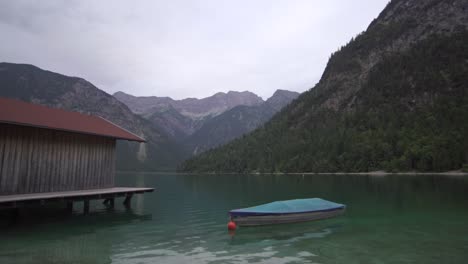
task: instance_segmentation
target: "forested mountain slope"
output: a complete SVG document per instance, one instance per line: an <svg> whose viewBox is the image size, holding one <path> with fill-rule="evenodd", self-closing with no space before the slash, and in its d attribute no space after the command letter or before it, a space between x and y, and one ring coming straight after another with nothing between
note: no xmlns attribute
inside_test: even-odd
<svg viewBox="0 0 468 264"><path fill-rule="evenodd" d="M369 26L367 30L332 55L318 84L284 109L260 129L223 147L209 151L184 163L180 169L186 171L217 171L240 172L262 171L303 172L368 171L378 170L399 171L438 171L458 169L467 161L468 151L468 14L468 0L393 0Z"/></svg>
<svg viewBox="0 0 468 264"><path fill-rule="evenodd" d="M210 149L227 143L259 127L269 120L273 115L279 111L293 100L298 97L299 93L285 90L277 90L274 94L263 103L259 105L250 106L244 105L240 105L204 122L204 124L183 142L191 153L196 155Z"/></svg>

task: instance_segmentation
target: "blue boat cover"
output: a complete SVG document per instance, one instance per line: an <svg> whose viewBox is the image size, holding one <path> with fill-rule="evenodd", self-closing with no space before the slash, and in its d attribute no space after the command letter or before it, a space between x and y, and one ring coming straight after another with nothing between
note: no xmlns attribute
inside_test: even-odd
<svg viewBox="0 0 468 264"><path fill-rule="evenodd" d="M310 198L306 199L298 199L282 201L278 201L256 206L252 207L245 208L232 210L228 213L233 217L239 216L258 215L263 215L286 214L305 213L317 211L327 211L341 209L345 207L345 205L329 201L319 198Z"/></svg>

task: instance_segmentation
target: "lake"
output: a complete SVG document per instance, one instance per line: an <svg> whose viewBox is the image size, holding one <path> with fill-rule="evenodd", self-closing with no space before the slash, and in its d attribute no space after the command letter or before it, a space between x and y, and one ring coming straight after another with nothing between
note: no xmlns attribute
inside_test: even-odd
<svg viewBox="0 0 468 264"><path fill-rule="evenodd" d="M91 203L91 214L82 216L78 205L73 215L58 213L56 207L36 212L25 212L17 224L1 228L0 263L208 263L468 263L468 177L431 175L397 175L377 176L355 175L194 175L138 173L117 173L117 183L121 186L141 186L156 187L155 192L133 197L131 210L127 210L118 198L115 210L108 210L99 202ZM234 234L229 234L226 227L228 221L227 210L251 206L273 201L308 197L319 197L347 205L347 212L342 216L331 219L297 224L238 228Z"/></svg>

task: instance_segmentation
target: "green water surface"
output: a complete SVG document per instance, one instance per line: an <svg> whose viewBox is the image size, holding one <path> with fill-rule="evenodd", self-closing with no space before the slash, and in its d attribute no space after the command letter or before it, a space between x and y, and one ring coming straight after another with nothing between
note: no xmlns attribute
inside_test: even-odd
<svg viewBox="0 0 468 264"><path fill-rule="evenodd" d="M117 181L118 186L145 186L157 188L155 192L134 197L131 210L125 209L118 199L115 210L108 210L99 202L93 202L90 215L82 216L78 205L72 215L40 208L40 212L22 212L19 222L1 226L0 263L223 263L464 263L468 263L468 178L460 176L418 175L407 176L323 175L198 175L131 173L118 173ZM249 228L240 228L233 234L229 234L226 228L228 210L256 205L273 201L308 197L318 197L347 205L347 212L342 217L307 223Z"/></svg>

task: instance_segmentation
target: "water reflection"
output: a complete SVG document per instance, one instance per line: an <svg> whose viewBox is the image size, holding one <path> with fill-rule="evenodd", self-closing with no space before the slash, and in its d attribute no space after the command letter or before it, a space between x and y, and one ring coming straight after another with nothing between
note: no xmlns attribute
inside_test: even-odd
<svg viewBox="0 0 468 264"><path fill-rule="evenodd" d="M137 214L131 210L118 210L110 212L105 210L95 211L88 215L73 215L60 213L60 211L50 209L40 214L35 211L22 212L20 221L7 228L0 228L3 238L8 238L9 243L3 243L0 247L0 263L112 263L111 259L113 247L119 243L119 234L126 234L125 230L120 229L121 226L134 225L152 220L151 214Z"/></svg>
<svg viewBox="0 0 468 264"><path fill-rule="evenodd" d="M343 223L343 221L334 219L336 223L331 223L331 221L323 222L316 222L312 224L308 223L302 223L274 226L263 226L251 228L249 227L240 229L233 234L230 243L232 245L242 245L250 243L257 243L260 241L268 241L272 245L278 244L287 245L293 242L297 242L301 240L313 238L322 238L329 235L339 230Z"/></svg>
<svg viewBox="0 0 468 264"><path fill-rule="evenodd" d="M468 197L467 187L468 183L468 177L448 177L437 175L414 175L410 176L394 175L381 176L361 175L187 175L176 178L185 184L187 189L195 196L210 195L218 200L236 201L237 206L231 208L244 207L269 202L275 200L281 200L312 197L319 197L347 204L355 202L364 203L384 204L387 210L389 203L393 210L405 210L405 206L412 208L414 203L418 203L422 206L434 207L425 201L430 200L439 204L445 203L456 204L465 204Z"/></svg>

